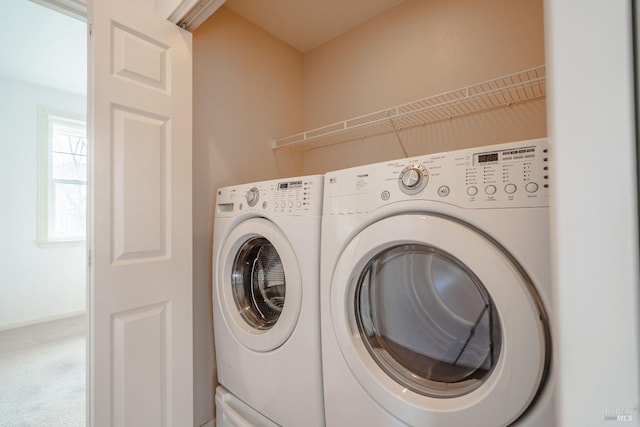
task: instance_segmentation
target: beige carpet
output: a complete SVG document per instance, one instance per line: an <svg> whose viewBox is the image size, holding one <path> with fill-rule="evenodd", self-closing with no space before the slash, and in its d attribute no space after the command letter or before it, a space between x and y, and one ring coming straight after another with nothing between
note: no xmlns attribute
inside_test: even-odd
<svg viewBox="0 0 640 427"><path fill-rule="evenodd" d="M70 427L85 426L85 339L84 316L79 316L0 332L0 427L36 427L40 426L55 427Z"/></svg>

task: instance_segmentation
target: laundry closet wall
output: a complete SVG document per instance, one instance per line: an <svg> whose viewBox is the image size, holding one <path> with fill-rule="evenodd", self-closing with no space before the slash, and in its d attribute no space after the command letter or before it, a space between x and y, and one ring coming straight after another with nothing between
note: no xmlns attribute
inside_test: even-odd
<svg viewBox="0 0 640 427"><path fill-rule="evenodd" d="M305 129L315 128L463 87L544 64L544 29L542 0L429 0L407 0L306 54L304 60ZM409 156L546 136L546 118L545 99L536 100L489 112L441 122L400 132ZM397 158L404 156L394 134L389 134L308 151L304 155L304 173L314 173Z"/></svg>
<svg viewBox="0 0 640 427"><path fill-rule="evenodd" d="M310 52L302 53L287 45L223 6L194 32L193 66L194 72L194 330L195 408L196 426L206 422L213 395L215 361L213 351L211 324L211 240L215 188L254 181L317 173L404 156L394 136L388 135L311 150L299 155L270 148L269 140L361 115L544 64L544 42L542 0L407 0ZM546 136L545 98L529 102L400 132L411 155Z"/></svg>

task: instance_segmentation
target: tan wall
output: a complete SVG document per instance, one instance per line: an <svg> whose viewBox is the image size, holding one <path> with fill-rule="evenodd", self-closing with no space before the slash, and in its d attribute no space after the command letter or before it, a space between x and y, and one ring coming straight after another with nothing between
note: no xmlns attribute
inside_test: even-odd
<svg viewBox="0 0 640 427"><path fill-rule="evenodd" d="M214 191L216 187L303 174L322 173L330 170L402 157L403 153L392 134L307 151L303 156L271 149L268 140L404 103L535 66L544 64L542 0L406 0L393 8L305 55L284 44L224 7L220 9L195 32L194 37L194 350L196 426L202 424L212 417L214 366L211 320L211 241ZM545 99L402 131L401 135L409 155L413 155L546 136Z"/></svg>
<svg viewBox="0 0 640 427"><path fill-rule="evenodd" d="M304 62L305 128L310 129L369 113L544 64L544 41L542 0L406 0L400 4L305 55ZM411 155L546 136L544 101L534 104L442 123L417 130L400 132ZM379 137L323 149L315 149L305 154L305 173L319 173L343 167L380 161L403 156L394 137Z"/></svg>
<svg viewBox="0 0 640 427"><path fill-rule="evenodd" d="M251 181L272 179L302 172L300 159L272 151L268 138L287 134L299 129L303 120L302 103L302 54L242 18L223 6L194 33L194 138L198 145L206 145L213 173L211 178L216 187Z"/></svg>
<svg viewBox="0 0 640 427"><path fill-rule="evenodd" d="M195 31L193 49L194 93L193 154L194 194L194 389L195 425L201 425L213 418L213 389L215 382L215 363L213 346L211 290L211 243L214 193L217 187L302 174L302 159L287 153L275 153L270 149L269 138L288 134L299 130L302 125L302 54L274 38L224 7Z"/></svg>

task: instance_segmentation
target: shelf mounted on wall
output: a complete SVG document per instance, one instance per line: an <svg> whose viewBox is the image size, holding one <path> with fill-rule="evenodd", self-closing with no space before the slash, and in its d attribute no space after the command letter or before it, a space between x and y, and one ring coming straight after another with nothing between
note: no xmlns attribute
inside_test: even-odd
<svg viewBox="0 0 640 427"><path fill-rule="evenodd" d="M369 136L378 135L394 132L398 136L399 130L432 123L470 114L508 106L546 96L545 66L538 66L479 83L376 112L318 128L293 135L271 140L272 149L286 149L296 151L304 151L322 146L351 141Z"/></svg>

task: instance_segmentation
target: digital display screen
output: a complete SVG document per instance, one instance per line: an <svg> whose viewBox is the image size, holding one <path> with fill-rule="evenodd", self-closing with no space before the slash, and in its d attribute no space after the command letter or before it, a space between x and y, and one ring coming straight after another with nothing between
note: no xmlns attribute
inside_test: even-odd
<svg viewBox="0 0 640 427"><path fill-rule="evenodd" d="M489 154L484 154L478 155L478 163L482 163L498 161L498 153L491 153Z"/></svg>
<svg viewBox="0 0 640 427"><path fill-rule="evenodd" d="M303 181L299 180L300 181L291 181L278 183L278 190L290 190L298 188L302 188Z"/></svg>

